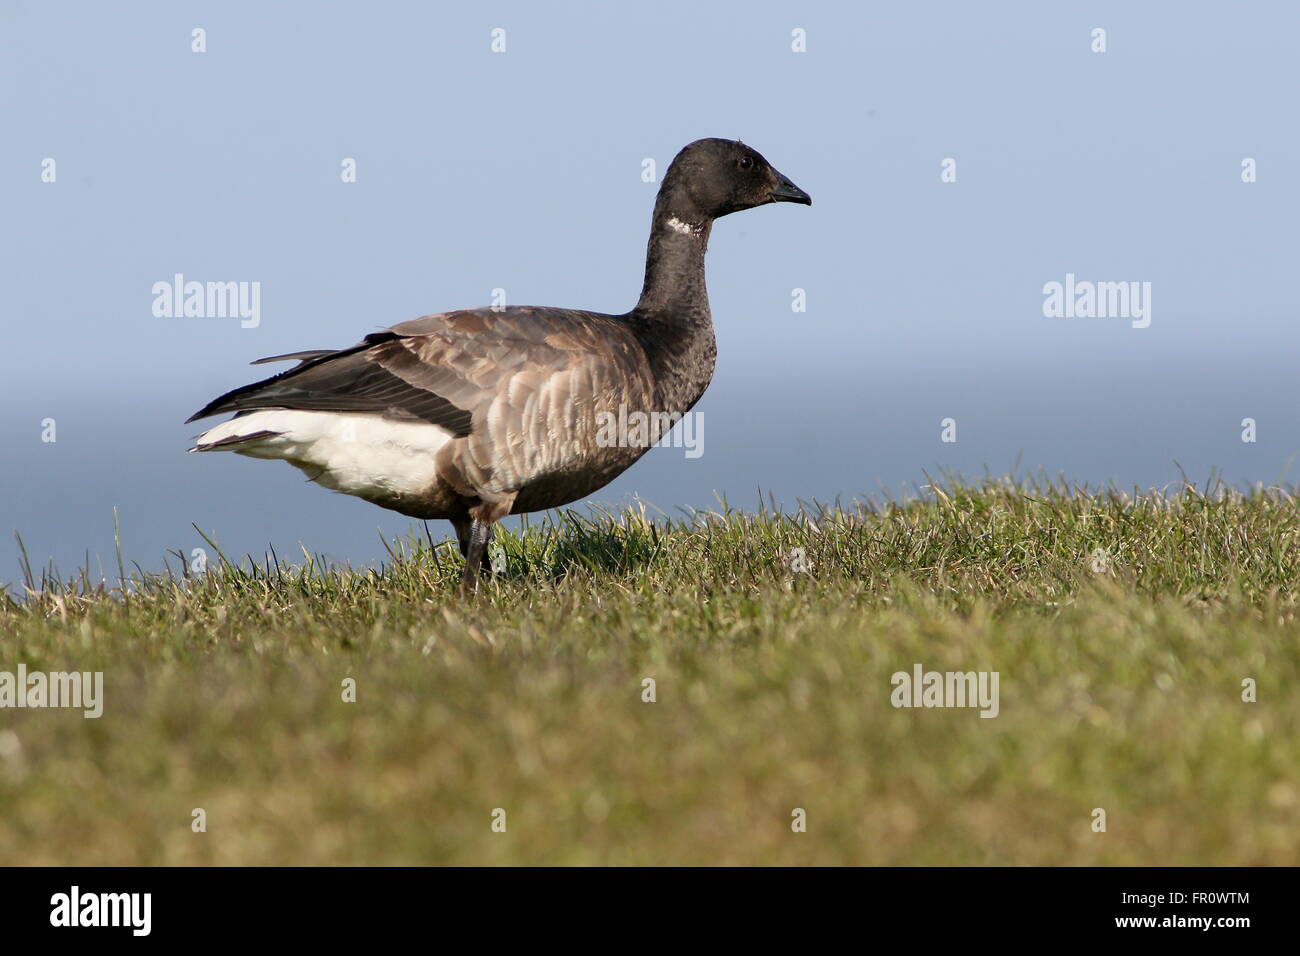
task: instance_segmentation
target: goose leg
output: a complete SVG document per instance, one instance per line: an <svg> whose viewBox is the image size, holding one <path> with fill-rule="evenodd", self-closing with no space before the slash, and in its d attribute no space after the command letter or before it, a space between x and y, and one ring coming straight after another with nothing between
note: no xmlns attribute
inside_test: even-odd
<svg viewBox="0 0 1300 956"><path fill-rule="evenodd" d="M516 493L509 494L481 503L469 509L469 514L453 520L462 553L466 559L461 585L462 593L475 591L480 572L493 573L488 552L488 546L491 539L495 522L511 513Z"/></svg>
<svg viewBox="0 0 1300 956"><path fill-rule="evenodd" d="M451 519L457 535L459 548L462 557L468 559L471 531L473 520L467 516L463 518ZM488 549L492 539L494 525L489 525L487 541L480 566L480 570L485 573L494 573Z"/></svg>
<svg viewBox="0 0 1300 956"><path fill-rule="evenodd" d="M487 550L493 529L490 523L475 518L471 521L468 534L462 541L462 549L466 560L460 588L465 592L476 591L480 569L486 569L490 574L491 568Z"/></svg>

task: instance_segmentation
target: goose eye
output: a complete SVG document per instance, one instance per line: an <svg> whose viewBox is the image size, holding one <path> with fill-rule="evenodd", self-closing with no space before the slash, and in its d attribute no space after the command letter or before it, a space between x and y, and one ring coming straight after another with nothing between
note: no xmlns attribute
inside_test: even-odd
<svg viewBox="0 0 1300 956"><path fill-rule="evenodd" d="M739 159L738 162L738 166L742 169L748 169L752 167L753 161L751 157L746 156Z"/></svg>

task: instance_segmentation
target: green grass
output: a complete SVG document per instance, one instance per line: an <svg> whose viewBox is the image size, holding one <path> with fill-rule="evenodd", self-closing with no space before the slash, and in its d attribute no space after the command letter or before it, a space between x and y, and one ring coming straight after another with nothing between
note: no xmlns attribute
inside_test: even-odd
<svg viewBox="0 0 1300 956"><path fill-rule="evenodd" d="M730 511L653 524L641 514L562 513L503 538L509 570L468 601L456 594L460 555L413 536L376 572L215 560L204 576L124 576L125 587L25 573L24 597L0 604L0 669L105 671L104 717L54 710L0 710L0 864L1295 864L1300 861L1300 627L1297 623L1300 511L1288 490L1135 495L991 481L949 485L911 502L759 514ZM893 709L890 676L920 663L928 669L1000 672L1000 716L981 720L973 710ZM811 573L789 570L795 548L805 549ZM1241 681L1258 681L1258 703L1242 702ZM807 833L791 832L792 809L807 811ZM207 811L207 832L190 831L194 807ZM356 680L357 702L342 702L341 681ZM493 809L506 810L507 832L492 832ZM1091 830L1096 807L1107 810L1107 832ZM642 702L643 679L655 679L657 701Z"/></svg>

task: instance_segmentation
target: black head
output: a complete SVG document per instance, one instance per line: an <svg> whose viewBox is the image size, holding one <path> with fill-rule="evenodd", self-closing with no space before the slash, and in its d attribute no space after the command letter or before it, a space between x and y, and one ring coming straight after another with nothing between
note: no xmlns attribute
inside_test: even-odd
<svg viewBox="0 0 1300 956"><path fill-rule="evenodd" d="M690 221L718 218L738 211L775 202L793 202L811 205L811 197L771 166L761 154L741 142L711 138L695 141L682 149L672 162L664 178L660 193L661 202L667 199L666 210Z"/></svg>

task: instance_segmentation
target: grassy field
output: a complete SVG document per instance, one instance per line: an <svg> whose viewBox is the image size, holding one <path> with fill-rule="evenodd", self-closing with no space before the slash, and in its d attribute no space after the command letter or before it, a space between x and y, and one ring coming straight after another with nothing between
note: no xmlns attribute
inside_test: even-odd
<svg viewBox="0 0 1300 956"><path fill-rule="evenodd" d="M653 524L641 513L564 512L503 538L507 570L467 601L456 593L460 556L448 543L402 542L381 571L336 571L310 563L212 562L204 575L58 583L33 572L0 606L0 669L104 671L104 715L95 721L71 710L0 710L0 864L1300 864L1300 510L1290 492L1128 494L992 481L928 490L914 502L759 514L730 511ZM895 709L890 675L918 665L934 671L998 671L1000 714L984 720L972 709ZM1257 681L1257 702L1242 701L1244 678ZM206 832L191 830L193 809L206 811ZM791 830L794 809L806 811L806 833ZM1095 807L1106 810L1106 832L1093 831ZM344 679L355 679L355 703L342 700ZM496 809L505 810L505 833L492 829Z"/></svg>

